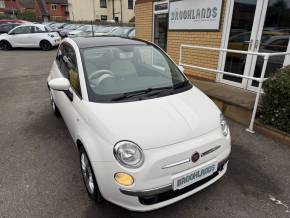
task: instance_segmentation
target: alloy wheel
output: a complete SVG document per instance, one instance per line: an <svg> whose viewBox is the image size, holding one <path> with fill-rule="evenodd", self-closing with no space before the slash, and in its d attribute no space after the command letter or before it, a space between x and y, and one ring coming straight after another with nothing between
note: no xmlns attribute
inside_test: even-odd
<svg viewBox="0 0 290 218"><path fill-rule="evenodd" d="M81 168L82 172L86 187L90 194L94 194L95 188L94 182L93 179L93 175L91 167L89 163L89 161L86 155L87 154L82 153L81 156Z"/></svg>
<svg viewBox="0 0 290 218"><path fill-rule="evenodd" d="M0 45L0 49L5 50L9 50L11 47L9 43L4 41L5 42L1 42Z"/></svg>
<svg viewBox="0 0 290 218"><path fill-rule="evenodd" d="M50 50L52 46L51 45L49 42L45 41L44 40L41 44L41 46L42 50L46 51Z"/></svg>

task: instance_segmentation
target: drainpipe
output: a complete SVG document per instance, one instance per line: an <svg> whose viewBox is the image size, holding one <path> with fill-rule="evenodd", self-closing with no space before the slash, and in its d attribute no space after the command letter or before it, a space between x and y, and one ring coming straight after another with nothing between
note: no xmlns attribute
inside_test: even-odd
<svg viewBox="0 0 290 218"><path fill-rule="evenodd" d="M123 23L122 12L122 0L120 0L120 16L121 20L120 23L122 24Z"/></svg>
<svg viewBox="0 0 290 218"><path fill-rule="evenodd" d="M95 14L95 0L92 0L93 8L93 17L94 23L96 19Z"/></svg>
<svg viewBox="0 0 290 218"><path fill-rule="evenodd" d="M113 16L113 20L115 20L115 11L114 4L114 0L112 0L112 10Z"/></svg>

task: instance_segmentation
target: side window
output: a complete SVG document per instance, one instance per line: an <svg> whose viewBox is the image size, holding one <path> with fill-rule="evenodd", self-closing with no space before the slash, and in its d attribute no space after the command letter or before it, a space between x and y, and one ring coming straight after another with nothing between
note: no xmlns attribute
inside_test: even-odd
<svg viewBox="0 0 290 218"><path fill-rule="evenodd" d="M74 50L71 46L64 44L63 43L59 49L57 56L57 62L61 72L62 72L63 76L69 80L71 85L71 86L77 94L81 95L80 84L79 79L79 75L77 62L76 55Z"/></svg>
<svg viewBox="0 0 290 218"><path fill-rule="evenodd" d="M34 29L34 33L41 33L46 32L44 30L40 29L40 28L35 26Z"/></svg>
<svg viewBox="0 0 290 218"><path fill-rule="evenodd" d="M21 26L23 27L19 27L15 29L12 33L17 34L25 34L32 33L32 27L30 26Z"/></svg>

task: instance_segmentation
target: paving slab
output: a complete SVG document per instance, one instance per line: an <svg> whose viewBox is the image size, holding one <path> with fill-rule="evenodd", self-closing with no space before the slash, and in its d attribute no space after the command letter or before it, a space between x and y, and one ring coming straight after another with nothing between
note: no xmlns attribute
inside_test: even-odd
<svg viewBox="0 0 290 218"><path fill-rule="evenodd" d="M243 89L224 84L207 81L194 79L191 79L191 80L195 86L196 86L203 91L209 96L216 99L233 105L242 107L248 110L252 110L254 105L256 94L252 92L244 90Z"/></svg>

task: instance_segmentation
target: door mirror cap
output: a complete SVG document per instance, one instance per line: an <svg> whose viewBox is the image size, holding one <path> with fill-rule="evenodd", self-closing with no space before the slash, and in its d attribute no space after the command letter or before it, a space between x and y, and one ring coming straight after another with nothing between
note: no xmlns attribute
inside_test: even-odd
<svg viewBox="0 0 290 218"><path fill-rule="evenodd" d="M183 66L179 65L178 66L179 70L183 73L184 73L184 69L185 70Z"/></svg>
<svg viewBox="0 0 290 218"><path fill-rule="evenodd" d="M59 91L65 91L69 89L70 87L70 83L68 79L64 78L55 78L57 79L53 79L48 82L49 87L54 90Z"/></svg>

